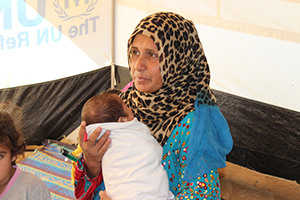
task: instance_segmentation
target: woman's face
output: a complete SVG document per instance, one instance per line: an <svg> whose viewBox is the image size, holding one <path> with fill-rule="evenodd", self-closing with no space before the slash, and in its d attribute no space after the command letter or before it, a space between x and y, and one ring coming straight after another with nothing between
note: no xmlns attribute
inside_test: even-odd
<svg viewBox="0 0 300 200"><path fill-rule="evenodd" d="M157 47L151 38L141 34L135 35L135 37L131 46L130 53L130 65L131 69L130 73L134 82L135 86L140 92L144 92L151 93L156 91L162 88L163 84L159 65L158 52Z"/></svg>

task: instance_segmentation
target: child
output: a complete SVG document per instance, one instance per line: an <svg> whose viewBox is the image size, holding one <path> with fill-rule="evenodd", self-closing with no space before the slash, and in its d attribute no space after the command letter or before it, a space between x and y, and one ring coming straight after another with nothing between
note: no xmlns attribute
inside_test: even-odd
<svg viewBox="0 0 300 200"><path fill-rule="evenodd" d="M89 135L98 127L103 128L101 135L107 130L111 130L111 145L103 157L102 162L102 167L103 177L107 195L112 199L137 199L141 200L146 199L173 199L173 195L169 190L169 186L166 172L161 164L162 156L162 148L150 133L146 125L140 122L134 117L132 112L117 94L113 94L108 91L93 97L86 102L82 110L82 120L87 122L87 135Z"/></svg>
<svg viewBox="0 0 300 200"><path fill-rule="evenodd" d="M16 127L16 125L9 111L12 108L16 108L13 110L18 112L16 116L19 118L21 113L16 106L9 102L5 104L1 104L0 107L0 199L3 200L42 200L51 200L51 195L45 183L36 176L28 172L23 171L17 167L16 162L17 156L24 154L25 148L25 143L22 137L21 133ZM19 120L15 120L16 122Z"/></svg>

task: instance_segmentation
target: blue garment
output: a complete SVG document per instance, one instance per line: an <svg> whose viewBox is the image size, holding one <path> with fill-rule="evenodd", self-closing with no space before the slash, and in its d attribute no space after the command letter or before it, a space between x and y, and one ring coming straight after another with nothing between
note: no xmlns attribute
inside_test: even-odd
<svg viewBox="0 0 300 200"><path fill-rule="evenodd" d="M221 192L220 189L220 183L218 171L217 169L212 169L193 179L188 181L184 181L183 178L185 176L187 157L190 153L190 139L192 127L194 126L194 112L191 112L185 116L185 117L175 128L172 133L163 147L163 155L162 164L167 172L169 180L169 188L172 193L176 196L175 200L182 199L213 199L215 200L220 199Z"/></svg>
<svg viewBox="0 0 300 200"><path fill-rule="evenodd" d="M189 141L189 153L187 156L187 162L186 171L185 175L184 180L191 180L195 178L200 176L206 172L212 169L218 168L222 168L226 166L226 155L232 150L233 142L228 125L225 119L221 113L217 105L209 105L205 104L199 105L197 101L195 101L194 121L194 125L192 127L190 136Z"/></svg>

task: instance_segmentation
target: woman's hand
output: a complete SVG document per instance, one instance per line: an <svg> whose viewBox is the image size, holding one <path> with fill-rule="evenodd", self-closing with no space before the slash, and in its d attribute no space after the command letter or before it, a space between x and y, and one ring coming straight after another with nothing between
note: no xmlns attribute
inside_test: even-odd
<svg viewBox="0 0 300 200"><path fill-rule="evenodd" d="M79 131L79 143L83 151L86 170L87 175L89 178L93 178L97 176L97 175L101 169L101 164L103 156L107 150L111 142L111 141L110 137L109 139L110 131L106 131L104 135L97 141L97 139L99 135L102 130L100 127L95 130L86 141L84 141L86 130L86 123L84 120L81 124Z"/></svg>
<svg viewBox="0 0 300 200"><path fill-rule="evenodd" d="M99 194L101 200L111 200L108 196L105 191L100 191Z"/></svg>

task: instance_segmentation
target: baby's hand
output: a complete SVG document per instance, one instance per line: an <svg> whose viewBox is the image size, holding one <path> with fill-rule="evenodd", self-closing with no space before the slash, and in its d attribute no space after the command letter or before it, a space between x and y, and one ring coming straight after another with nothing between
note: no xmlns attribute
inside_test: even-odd
<svg viewBox="0 0 300 200"><path fill-rule="evenodd" d="M99 194L101 200L111 200L108 196L105 191L100 191Z"/></svg>

